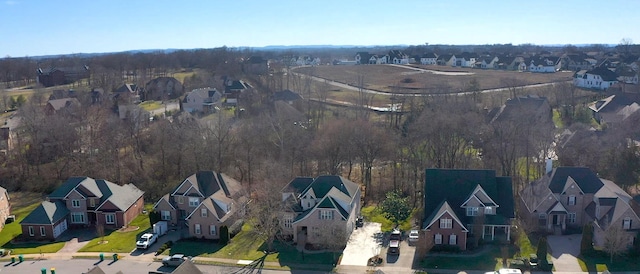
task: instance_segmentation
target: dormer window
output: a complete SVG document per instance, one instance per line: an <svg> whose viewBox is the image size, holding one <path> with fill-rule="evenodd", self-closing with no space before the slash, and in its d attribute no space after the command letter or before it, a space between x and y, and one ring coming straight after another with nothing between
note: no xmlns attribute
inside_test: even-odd
<svg viewBox="0 0 640 274"><path fill-rule="evenodd" d="M624 218L623 223L623 229L627 230L631 229L631 219L629 217L625 217L627 218Z"/></svg>
<svg viewBox="0 0 640 274"><path fill-rule="evenodd" d="M493 207L489 206L488 206L484 208L484 214L487 215L493 215L494 213Z"/></svg>
<svg viewBox="0 0 640 274"><path fill-rule="evenodd" d="M80 200L72 200L72 207L75 208L79 208L80 206Z"/></svg>

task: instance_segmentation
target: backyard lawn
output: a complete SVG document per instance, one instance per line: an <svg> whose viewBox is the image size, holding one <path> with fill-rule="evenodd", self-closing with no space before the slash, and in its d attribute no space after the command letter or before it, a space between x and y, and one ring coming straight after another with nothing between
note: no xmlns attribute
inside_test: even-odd
<svg viewBox="0 0 640 274"><path fill-rule="evenodd" d="M105 243L100 243L104 240L102 237L98 237L92 240L78 252L130 252L135 248L135 243L138 237L150 228L149 216L146 214L141 214L133 220L128 227L134 230L124 232L118 231L114 231L106 232L104 238ZM133 228L138 227L138 230Z"/></svg>
<svg viewBox="0 0 640 274"><path fill-rule="evenodd" d="M197 256L245 260L257 260L265 255L264 250L267 248L265 243L257 238L249 225L245 224L242 231L235 236L228 245L223 246L215 242L190 239L179 241L173 244L170 250L162 254L184 254L190 256ZM274 247L278 252L266 256L265 261L270 262L278 262L282 265L307 263L305 264L330 264L333 260L333 255L329 252L314 254L303 254L295 249L295 247L279 242L275 242ZM341 255L336 253L335 257L336 259Z"/></svg>
<svg viewBox="0 0 640 274"><path fill-rule="evenodd" d="M381 223L381 229L383 232L392 230L394 226L393 222L392 222L383 216L382 212L376 209L376 206L369 206L361 208L361 213L364 218L364 222L374 222ZM399 226L402 231L408 231L412 229L411 221L411 217L404 221L400 223ZM413 216L413 214L410 215Z"/></svg>
<svg viewBox="0 0 640 274"><path fill-rule="evenodd" d="M26 254L49 253L53 253L58 251L64 246L65 242L37 242L15 243L10 242L12 239L22 234L20 223L26 216L40 204L39 200L38 202L27 205L22 205L19 207L14 204L13 206L12 214L16 216L16 221L6 225L5 226L0 233L0 248L12 250L12 254ZM12 200L18 198L12 196Z"/></svg>
<svg viewBox="0 0 640 274"><path fill-rule="evenodd" d="M139 106L146 111L149 111L161 108L162 106L161 102L157 101L146 101L141 103L140 102Z"/></svg>

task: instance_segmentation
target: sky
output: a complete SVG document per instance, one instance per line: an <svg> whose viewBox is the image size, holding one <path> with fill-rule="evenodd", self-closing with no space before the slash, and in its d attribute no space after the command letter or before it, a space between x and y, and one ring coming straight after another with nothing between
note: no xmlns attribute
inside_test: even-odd
<svg viewBox="0 0 640 274"><path fill-rule="evenodd" d="M543 0L529 1L507 0L395 0L389 1L331 0L172 0L0 0L0 58L8 56L17 57L60 54L113 52L148 49L182 49L226 47L260 47L272 45L366 45L473 44L588 44L618 44L624 37L640 44L640 0L581 1L567 0Z"/></svg>

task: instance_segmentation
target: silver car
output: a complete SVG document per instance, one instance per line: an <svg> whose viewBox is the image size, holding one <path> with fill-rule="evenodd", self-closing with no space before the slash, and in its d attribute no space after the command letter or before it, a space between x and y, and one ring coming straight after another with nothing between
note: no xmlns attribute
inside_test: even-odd
<svg viewBox="0 0 640 274"><path fill-rule="evenodd" d="M183 261L188 260L192 260L192 258L183 254L173 254L175 255L168 256L164 258L163 257L162 264L165 266L179 266Z"/></svg>

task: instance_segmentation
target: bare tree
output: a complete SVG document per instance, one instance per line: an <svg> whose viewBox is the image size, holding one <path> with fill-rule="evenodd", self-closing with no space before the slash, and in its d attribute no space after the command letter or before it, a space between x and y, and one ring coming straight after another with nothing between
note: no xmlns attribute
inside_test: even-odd
<svg viewBox="0 0 640 274"><path fill-rule="evenodd" d="M610 255L610 262L612 263L615 256L623 253L627 251L629 247L630 243L630 237L620 224L609 224L604 232L603 246L603 250Z"/></svg>
<svg viewBox="0 0 640 274"><path fill-rule="evenodd" d="M253 200L249 203L248 217L249 223L251 223L253 227L253 231L257 237L264 241L267 245L267 250L269 251L273 250L273 244L277 236L281 229L280 218L284 211L284 206L280 192L278 190L282 188L282 185L269 181L263 181L263 182L252 185Z"/></svg>

